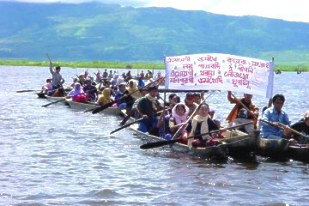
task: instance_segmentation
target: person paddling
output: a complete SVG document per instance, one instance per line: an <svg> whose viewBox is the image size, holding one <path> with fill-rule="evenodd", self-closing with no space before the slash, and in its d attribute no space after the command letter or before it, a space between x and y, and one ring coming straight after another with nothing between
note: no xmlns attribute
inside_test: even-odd
<svg viewBox="0 0 309 206"><path fill-rule="evenodd" d="M281 129L279 124L282 124L288 126L290 125L290 121L288 115L282 108L284 104L285 100L285 99L284 95L280 94L276 94L272 99L272 101L273 107L266 109L263 114L261 121L262 121L261 128L261 137L271 139L279 139L284 137L284 133L288 132ZM265 123L265 122L269 122L270 124Z"/></svg>
<svg viewBox="0 0 309 206"><path fill-rule="evenodd" d="M155 115L158 111L162 109L159 103L157 98L158 94L158 89L156 86L152 86L147 89L149 93L138 102L137 108L140 114L140 115L145 118L143 120L139 122L139 126L138 130L146 133L147 132L154 135L159 136L159 132L157 126L157 118Z"/></svg>
<svg viewBox="0 0 309 206"><path fill-rule="evenodd" d="M50 63L50 72L52 75L52 86L53 90L57 89L61 87L65 81L60 73L61 69L61 67L60 66L56 66L54 70L53 67L53 66L51 62Z"/></svg>
<svg viewBox="0 0 309 206"><path fill-rule="evenodd" d="M239 99L238 99L233 95L231 91L228 91L227 99L228 99L231 104L235 104L235 105L229 114L226 119L228 123L233 124L231 123L239 124L246 123L250 121L253 121L254 125L247 125L246 127L242 128L243 131L249 133L253 131L254 127L253 126L257 127L257 121L259 114L259 108L253 103L252 98L253 96L250 94L244 94L243 98ZM249 111L246 110L249 109Z"/></svg>

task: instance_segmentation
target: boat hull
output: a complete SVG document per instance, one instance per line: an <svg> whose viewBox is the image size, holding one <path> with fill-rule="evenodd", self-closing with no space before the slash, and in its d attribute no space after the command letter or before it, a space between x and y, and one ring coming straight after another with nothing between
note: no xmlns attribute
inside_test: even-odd
<svg viewBox="0 0 309 206"><path fill-rule="evenodd" d="M226 131L222 134L226 138L219 140L224 143L214 146L204 147L190 147L187 145L180 143L175 143L169 146L171 149L176 152L186 153L193 156L197 156L203 158L215 160L227 160L229 155L235 158L240 157L248 156L247 155L254 151L256 143L256 138L252 136L242 132L238 130L233 130L231 131ZM138 130L138 125L134 124L129 127L137 134L137 136L148 141L160 141L164 140L163 138L148 134L149 133L144 133Z"/></svg>
<svg viewBox="0 0 309 206"><path fill-rule="evenodd" d="M70 99L71 100L65 100L72 109L81 110L85 111L88 110L94 109L99 107L101 106L96 105L93 103L85 103L75 102ZM116 107L109 107L105 109L101 112L102 114L113 115L118 116L122 114L120 109Z"/></svg>
<svg viewBox="0 0 309 206"><path fill-rule="evenodd" d="M295 160L306 162L309 162L309 144L299 144L297 145L292 145L288 147L288 153L289 157Z"/></svg>
<svg viewBox="0 0 309 206"><path fill-rule="evenodd" d="M288 158L288 153L289 141L286 139L280 138L282 139L270 139L259 137L257 143L257 154L264 157L268 157L274 159L284 159Z"/></svg>

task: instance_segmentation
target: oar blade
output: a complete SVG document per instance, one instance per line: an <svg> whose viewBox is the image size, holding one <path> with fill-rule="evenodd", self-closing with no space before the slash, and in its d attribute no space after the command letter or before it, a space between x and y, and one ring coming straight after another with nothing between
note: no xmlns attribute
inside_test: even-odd
<svg viewBox="0 0 309 206"><path fill-rule="evenodd" d="M15 92L18 93L22 93L29 92L40 91L42 90L36 90L30 89L28 90L19 90Z"/></svg>
<svg viewBox="0 0 309 206"><path fill-rule="evenodd" d="M61 99L56 101L43 105L42 106L42 107L46 107L50 105L55 104L62 101L65 101L65 99Z"/></svg>
<svg viewBox="0 0 309 206"><path fill-rule="evenodd" d="M121 128L118 128L110 132L110 134L112 134L116 132L121 130L122 128L123 130L123 127L119 127Z"/></svg>
<svg viewBox="0 0 309 206"><path fill-rule="evenodd" d="M140 146L141 149L150 149L160 147L167 145L170 145L175 143L179 141L181 139L173 139L175 140L164 141L160 141L147 143Z"/></svg>
<svg viewBox="0 0 309 206"><path fill-rule="evenodd" d="M92 111L92 114L95 114L100 112L113 105L113 102L109 102L111 103L108 103L100 107L96 108Z"/></svg>
<svg viewBox="0 0 309 206"><path fill-rule="evenodd" d="M121 127L116 129L109 133L112 134L125 128L130 126L143 120L143 118L139 118L141 119L138 119L125 125L121 126Z"/></svg>

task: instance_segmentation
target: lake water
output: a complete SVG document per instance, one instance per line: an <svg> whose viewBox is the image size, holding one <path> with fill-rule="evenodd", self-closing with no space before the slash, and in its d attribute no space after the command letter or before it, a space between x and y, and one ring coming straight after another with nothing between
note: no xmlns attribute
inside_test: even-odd
<svg viewBox="0 0 309 206"><path fill-rule="evenodd" d="M39 89L49 75L49 68L0 66L2 83L1 81L0 106L1 110L0 119L0 205L75 205L191 205L268 205L272 206L295 205L309 205L309 165L298 161L275 162L259 157L257 162L241 162L230 159L225 163L218 163L172 152L167 148L159 148L151 150L142 150L138 147L145 142L136 137L128 128L110 136L109 132L117 128L121 118L102 114L94 114L73 110L60 103L45 108L40 106L49 102L37 98L34 93L16 93L17 90L28 89ZM293 122L297 121L305 111L309 109L308 99L309 95L308 83L309 74L283 73L275 76L274 87L274 93L283 93L286 97L285 109ZM233 106L226 101L226 92L221 91L210 97L207 102L215 108L219 117L224 118ZM84 69L63 68L61 72L68 82L77 74L81 73ZM253 96L254 102L261 108L267 105L268 100L264 98ZM90 75L98 69L90 70Z"/></svg>

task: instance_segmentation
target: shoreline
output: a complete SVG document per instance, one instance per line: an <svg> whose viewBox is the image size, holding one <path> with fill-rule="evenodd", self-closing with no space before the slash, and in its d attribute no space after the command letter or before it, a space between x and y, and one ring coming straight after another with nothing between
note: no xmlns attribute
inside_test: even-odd
<svg viewBox="0 0 309 206"><path fill-rule="evenodd" d="M139 69L160 70L164 70L165 68L164 63L144 62L122 62L114 61L116 62L110 61L53 61L53 65L58 65L62 67L81 68L86 68L109 69L116 69L125 68ZM36 66L49 67L49 61L42 61L20 60L10 60L0 59L0 66ZM274 71L295 72L309 72L309 65L275 65Z"/></svg>
<svg viewBox="0 0 309 206"><path fill-rule="evenodd" d="M141 62L122 62L114 61L116 62L110 61L52 61L53 65L57 66L58 65L62 67L81 68L107 69L113 69L128 68L135 69L164 70L165 68L163 63ZM42 61L20 60L4 60L0 59L0 65L3 66L34 66L49 67L49 61Z"/></svg>

